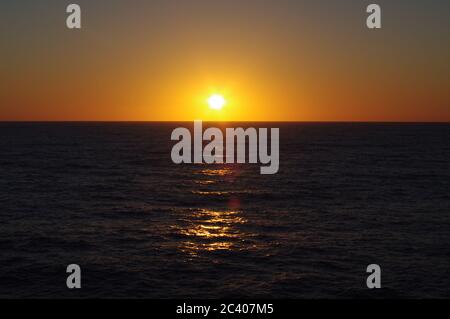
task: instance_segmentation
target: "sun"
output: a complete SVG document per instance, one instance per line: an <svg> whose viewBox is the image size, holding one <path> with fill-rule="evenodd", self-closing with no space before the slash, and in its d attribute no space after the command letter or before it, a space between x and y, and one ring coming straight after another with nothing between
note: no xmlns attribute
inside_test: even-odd
<svg viewBox="0 0 450 319"><path fill-rule="evenodd" d="M208 99L208 103L210 108L214 110L220 110L225 106L226 102L225 98L222 95L218 94L212 94Z"/></svg>

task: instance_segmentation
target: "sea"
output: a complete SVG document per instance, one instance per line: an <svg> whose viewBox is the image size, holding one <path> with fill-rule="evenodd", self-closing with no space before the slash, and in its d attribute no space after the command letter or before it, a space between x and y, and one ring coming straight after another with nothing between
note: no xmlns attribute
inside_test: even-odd
<svg viewBox="0 0 450 319"><path fill-rule="evenodd" d="M292 299L343 298L449 298L450 291L450 124L404 123L207 123L211 126L280 128L279 173L272 175L260 175L260 164L174 164L171 158L171 132L176 127L193 128L193 123L101 122L2 122L0 126L0 298L287 298ZM81 270L81 289L67 289L67 265L78 264ZM381 270L381 289L369 289L367 266L377 264Z"/></svg>

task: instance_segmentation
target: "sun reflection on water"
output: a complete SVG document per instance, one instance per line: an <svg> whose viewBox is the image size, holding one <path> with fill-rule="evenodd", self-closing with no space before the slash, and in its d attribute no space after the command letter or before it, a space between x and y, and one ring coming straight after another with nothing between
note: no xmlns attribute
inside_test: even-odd
<svg viewBox="0 0 450 319"><path fill-rule="evenodd" d="M183 240L180 245L180 250L192 256L197 256L202 253L206 252L223 251L234 251L244 249L250 234L243 231L243 226L247 223L235 194L226 189L233 188L233 179L237 176L238 170L230 166L209 166L209 168L202 168L198 170L194 182L200 189L193 187L190 192L195 195L204 200L207 196L216 195L216 204L222 203L228 206L228 209L223 210L206 208L200 209L189 209L187 215L184 215L181 221L182 225L175 226L177 234L182 236Z"/></svg>
<svg viewBox="0 0 450 319"><path fill-rule="evenodd" d="M233 173L233 171L231 168L223 167L225 168L209 169L203 169L200 173L201 175L208 176L224 176L229 175Z"/></svg>
<svg viewBox="0 0 450 319"><path fill-rule="evenodd" d="M191 221L187 227L178 229L179 234L184 235L187 239L182 245L181 250L193 255L195 255L202 251L232 250L245 236L238 227L238 225L244 224L248 221L241 216L239 211L216 211L203 209L193 213L190 217Z"/></svg>

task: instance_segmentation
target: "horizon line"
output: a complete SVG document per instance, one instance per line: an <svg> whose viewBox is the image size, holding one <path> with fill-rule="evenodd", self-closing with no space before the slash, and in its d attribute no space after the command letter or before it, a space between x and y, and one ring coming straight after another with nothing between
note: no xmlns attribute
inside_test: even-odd
<svg viewBox="0 0 450 319"><path fill-rule="evenodd" d="M220 120L0 120L0 123L71 123L191 123L197 121L201 121L207 123L306 123L331 123L349 123L347 124L355 123L392 124L450 124L450 121L400 121L388 120L384 121L376 120L371 120L341 121L310 121L306 120L300 121L282 121L270 120L266 121L260 120L232 120L228 121Z"/></svg>

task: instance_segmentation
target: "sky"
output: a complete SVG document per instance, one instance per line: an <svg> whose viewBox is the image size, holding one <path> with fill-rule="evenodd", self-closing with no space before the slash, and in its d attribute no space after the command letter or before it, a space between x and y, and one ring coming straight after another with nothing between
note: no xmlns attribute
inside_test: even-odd
<svg viewBox="0 0 450 319"><path fill-rule="evenodd" d="M0 121L189 121L198 119L232 121L450 121L450 1L446 0L358 0L88 0L19 0L1 0L0 8ZM375 2L382 7L382 30L369 30L366 26L366 6ZM69 30L66 26L66 6L71 3L80 4L82 12L82 30ZM223 95L228 104L220 111L209 109L206 100L214 93Z"/></svg>

